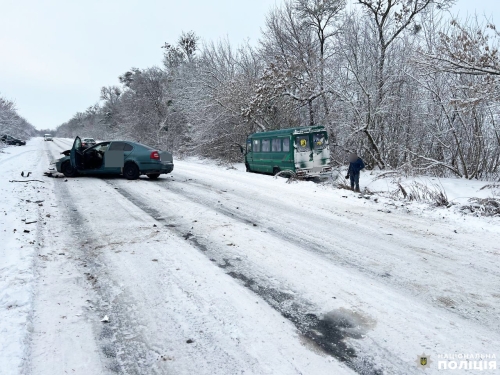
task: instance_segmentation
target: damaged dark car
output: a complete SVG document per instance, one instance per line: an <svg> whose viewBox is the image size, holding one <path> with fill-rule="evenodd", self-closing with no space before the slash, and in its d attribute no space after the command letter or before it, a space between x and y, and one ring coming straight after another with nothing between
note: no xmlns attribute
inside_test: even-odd
<svg viewBox="0 0 500 375"><path fill-rule="evenodd" d="M0 141L8 145L15 145L17 146L26 145L26 141L15 138L9 135L3 135L0 137Z"/></svg>
<svg viewBox="0 0 500 375"><path fill-rule="evenodd" d="M122 175L128 179L132 180L137 179L142 175L146 175L151 179L156 179L162 174L167 174L173 171L174 166L172 154L165 151L161 151L139 143L128 141L111 141L99 143L91 147L85 148L82 143L81 138L76 136L72 149L62 152L64 156L56 161L56 168L58 172L62 173L67 177L75 177L79 175Z"/></svg>

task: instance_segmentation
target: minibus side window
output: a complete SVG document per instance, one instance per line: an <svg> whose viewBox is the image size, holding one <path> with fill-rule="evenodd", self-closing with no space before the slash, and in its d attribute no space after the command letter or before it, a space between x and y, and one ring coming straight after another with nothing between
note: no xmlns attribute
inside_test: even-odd
<svg viewBox="0 0 500 375"><path fill-rule="evenodd" d="M310 151L309 135L305 135L301 136L297 136L296 139L296 146L298 151L301 152Z"/></svg>
<svg viewBox="0 0 500 375"><path fill-rule="evenodd" d="M270 140L268 139L263 139L262 142L262 152L270 152Z"/></svg>
<svg viewBox="0 0 500 375"><path fill-rule="evenodd" d="M290 150L290 140L288 138L284 138L286 139L283 139L283 152L289 152Z"/></svg>
<svg viewBox="0 0 500 375"><path fill-rule="evenodd" d="M253 140L253 144L252 149L253 147L253 152L260 152L260 140Z"/></svg>
<svg viewBox="0 0 500 375"><path fill-rule="evenodd" d="M281 152L281 139L277 138L279 139L272 139L272 151L275 152Z"/></svg>

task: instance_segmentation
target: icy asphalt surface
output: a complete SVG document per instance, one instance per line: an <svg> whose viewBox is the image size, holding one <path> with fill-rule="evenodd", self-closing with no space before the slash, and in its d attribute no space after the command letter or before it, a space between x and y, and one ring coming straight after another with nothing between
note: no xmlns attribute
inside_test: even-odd
<svg viewBox="0 0 500 375"><path fill-rule="evenodd" d="M84 177L69 179L42 176L61 151L71 147L71 140L57 139L52 143L33 138L26 147L8 147L0 154L1 224L0 305L0 374L422 374L414 361L424 352L436 361L425 373L437 373L437 355L475 353L500 355L500 230L497 224L474 218L441 217L438 211L424 215L393 208L391 212L371 200L359 199L355 194L306 182L287 184L283 180L199 162L175 161L175 172L156 181ZM21 171L32 171L30 178L20 177ZM454 372L477 373L473 369ZM106 315L110 322L100 322Z"/></svg>

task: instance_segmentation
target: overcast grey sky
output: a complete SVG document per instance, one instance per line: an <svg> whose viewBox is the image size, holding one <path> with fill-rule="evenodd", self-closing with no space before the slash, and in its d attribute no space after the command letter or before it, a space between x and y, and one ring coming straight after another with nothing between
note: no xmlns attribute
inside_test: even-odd
<svg viewBox="0 0 500 375"><path fill-rule="evenodd" d="M226 37L236 45L247 39L254 44L258 39L268 10L281 0L63 0L0 0L0 94L16 102L20 114L38 128L54 128L69 119L78 111L82 111L99 100L100 87L119 83L117 77L132 67L142 68L161 64L162 56L161 46L166 42L175 42L181 31L194 30L205 42ZM500 0L459 0L453 11L463 15L476 13L491 16L496 23L500 24Z"/></svg>

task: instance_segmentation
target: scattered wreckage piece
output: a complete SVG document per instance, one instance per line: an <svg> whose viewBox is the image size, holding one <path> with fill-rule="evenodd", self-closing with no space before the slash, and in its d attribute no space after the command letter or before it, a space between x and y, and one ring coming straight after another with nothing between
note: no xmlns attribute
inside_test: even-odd
<svg viewBox="0 0 500 375"><path fill-rule="evenodd" d="M56 172L47 171L49 172L44 172L44 176L48 177L57 178L62 178L65 176L62 174L60 174Z"/></svg>
<svg viewBox="0 0 500 375"><path fill-rule="evenodd" d="M44 181L38 180L22 180L24 181L16 180L9 180L9 182L17 182L21 183L30 182L39 182L44 183Z"/></svg>

